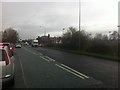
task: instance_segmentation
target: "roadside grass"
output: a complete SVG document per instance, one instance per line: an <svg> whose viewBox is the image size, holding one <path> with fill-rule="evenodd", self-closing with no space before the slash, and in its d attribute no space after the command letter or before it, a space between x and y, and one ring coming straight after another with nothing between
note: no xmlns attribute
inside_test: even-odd
<svg viewBox="0 0 120 90"><path fill-rule="evenodd" d="M104 55L95 53L83 52L76 50L69 50L58 48L48 47L46 48L58 50L62 51L76 54L89 56L103 59L116 61L120 62L120 57L116 56L108 55Z"/></svg>

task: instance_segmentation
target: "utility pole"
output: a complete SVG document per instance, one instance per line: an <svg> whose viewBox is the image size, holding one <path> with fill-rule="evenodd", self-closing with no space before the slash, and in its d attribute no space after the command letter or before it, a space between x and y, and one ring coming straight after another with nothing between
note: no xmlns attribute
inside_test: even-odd
<svg viewBox="0 0 120 90"><path fill-rule="evenodd" d="M79 51L80 49L80 38L81 40L80 36L81 24L81 0L79 0L79 5L78 3L79 7Z"/></svg>
<svg viewBox="0 0 120 90"><path fill-rule="evenodd" d="M116 26L118 27L118 41L120 38L120 25Z"/></svg>
<svg viewBox="0 0 120 90"><path fill-rule="evenodd" d="M118 25L118 56L120 55L120 51L119 53L120 47L120 25Z"/></svg>

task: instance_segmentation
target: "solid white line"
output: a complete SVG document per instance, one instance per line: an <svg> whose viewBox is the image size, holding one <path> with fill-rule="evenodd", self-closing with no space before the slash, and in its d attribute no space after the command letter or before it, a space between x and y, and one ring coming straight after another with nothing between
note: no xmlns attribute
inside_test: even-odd
<svg viewBox="0 0 120 90"><path fill-rule="evenodd" d="M86 77L84 78L89 78L89 77L73 69L63 64L60 64L63 66L75 72L80 75Z"/></svg>
<svg viewBox="0 0 120 90"><path fill-rule="evenodd" d="M69 70L57 64L54 64L60 68L69 72L80 78L85 79L85 78Z"/></svg>
<svg viewBox="0 0 120 90"><path fill-rule="evenodd" d="M45 58L41 56L39 57L48 62L50 61L46 59Z"/></svg>
<svg viewBox="0 0 120 90"><path fill-rule="evenodd" d="M28 88L27 82L26 81L24 72L23 67L23 66L20 60L19 60L21 68L22 73L23 75L22 74L24 82L26 88Z"/></svg>

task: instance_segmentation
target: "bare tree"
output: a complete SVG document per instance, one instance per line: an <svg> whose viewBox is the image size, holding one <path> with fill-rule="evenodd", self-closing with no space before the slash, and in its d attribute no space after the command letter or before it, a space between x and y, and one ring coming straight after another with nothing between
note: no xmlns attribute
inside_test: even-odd
<svg viewBox="0 0 120 90"><path fill-rule="evenodd" d="M5 29L2 33L2 41L5 42L15 43L16 42L19 40L19 35L17 31L12 28L9 28Z"/></svg>
<svg viewBox="0 0 120 90"><path fill-rule="evenodd" d="M69 28L66 33L63 34L62 41L63 48L67 49L71 49L78 50L79 48L79 38L81 43L80 44L80 46L81 50L85 50L87 48L89 35L88 36L84 30L81 30L81 32L77 31L77 29L73 27L69 27Z"/></svg>

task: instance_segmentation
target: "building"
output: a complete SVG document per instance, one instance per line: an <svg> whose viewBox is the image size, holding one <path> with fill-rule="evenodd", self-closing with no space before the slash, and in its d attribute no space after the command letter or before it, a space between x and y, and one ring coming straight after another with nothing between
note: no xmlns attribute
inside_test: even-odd
<svg viewBox="0 0 120 90"><path fill-rule="evenodd" d="M38 36L37 40L38 38L38 41L39 45L46 46L53 44L61 44L62 40L61 42L61 37L50 37L50 34L47 35L49 36L40 36L42 37Z"/></svg>

